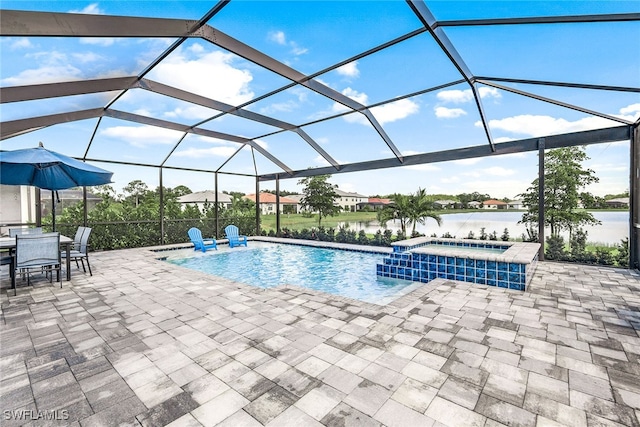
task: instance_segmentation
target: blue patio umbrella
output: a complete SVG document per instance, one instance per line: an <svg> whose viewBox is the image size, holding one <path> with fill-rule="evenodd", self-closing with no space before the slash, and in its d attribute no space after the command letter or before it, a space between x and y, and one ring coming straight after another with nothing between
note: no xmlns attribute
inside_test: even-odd
<svg viewBox="0 0 640 427"><path fill-rule="evenodd" d="M46 150L41 142L37 148L22 149L10 151L0 151L0 184L13 185L29 185L53 191L80 186L91 186L111 183L112 172L99 168L53 151ZM55 203L54 201L53 218L53 227L55 231Z"/></svg>

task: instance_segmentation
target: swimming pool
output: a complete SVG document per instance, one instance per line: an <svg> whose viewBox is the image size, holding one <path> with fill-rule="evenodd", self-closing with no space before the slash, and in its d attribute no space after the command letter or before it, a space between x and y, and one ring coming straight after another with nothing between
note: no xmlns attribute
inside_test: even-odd
<svg viewBox="0 0 640 427"><path fill-rule="evenodd" d="M247 248L242 247L230 249L224 246L217 251L208 251L204 254L191 251L182 256L167 257L166 261L177 265L261 288L267 288L285 284L299 286L377 304L386 304L416 287L414 282L400 279L381 277L376 274L376 265L382 261L386 254L333 249L287 244L282 244L252 241Z"/></svg>

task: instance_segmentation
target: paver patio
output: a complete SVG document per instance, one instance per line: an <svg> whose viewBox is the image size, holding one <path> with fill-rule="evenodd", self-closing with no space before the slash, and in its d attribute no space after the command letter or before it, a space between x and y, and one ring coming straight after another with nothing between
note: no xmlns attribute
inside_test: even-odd
<svg viewBox="0 0 640 427"><path fill-rule="evenodd" d="M17 297L2 292L0 352L2 425L159 426L421 426L640 426L640 275L629 270L544 262L540 262L532 283L524 292L438 279L383 307L290 286L260 289L185 269L155 259L159 254L142 249L92 253L93 277L74 269L71 282L63 282L62 289L41 279L33 288L19 288Z"/></svg>

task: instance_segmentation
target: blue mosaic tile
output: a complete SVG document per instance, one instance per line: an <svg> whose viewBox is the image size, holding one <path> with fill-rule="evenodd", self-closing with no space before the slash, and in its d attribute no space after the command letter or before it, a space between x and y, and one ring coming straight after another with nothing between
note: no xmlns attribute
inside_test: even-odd
<svg viewBox="0 0 640 427"><path fill-rule="evenodd" d="M434 263L430 263L432 262L428 263L428 270L431 271L436 271L437 267L435 266L438 264Z"/></svg>
<svg viewBox="0 0 640 427"><path fill-rule="evenodd" d="M440 264L437 264L437 270L438 272L442 272L446 271L446 264L442 263L438 263Z"/></svg>
<svg viewBox="0 0 640 427"><path fill-rule="evenodd" d="M475 268L469 267L468 266L465 270L465 273L467 277L475 277Z"/></svg>
<svg viewBox="0 0 640 427"><path fill-rule="evenodd" d="M498 280L503 281L507 281L509 280L509 276L507 272L505 271L498 271L497 276Z"/></svg>
<svg viewBox="0 0 640 427"><path fill-rule="evenodd" d="M434 255L429 254L428 257L428 262L432 263L436 263L437 261L437 257L438 256Z"/></svg>
<svg viewBox="0 0 640 427"><path fill-rule="evenodd" d="M481 268L476 268L476 272L475 277L478 278L483 278L483 280L486 276L486 270Z"/></svg>
<svg viewBox="0 0 640 427"><path fill-rule="evenodd" d="M510 284L509 287L509 289L518 290L524 290L524 285L518 284Z"/></svg>
<svg viewBox="0 0 640 427"><path fill-rule="evenodd" d="M513 273L513 272L517 273L519 272L520 264L514 263L509 263L509 272Z"/></svg>
<svg viewBox="0 0 640 427"><path fill-rule="evenodd" d="M444 256L437 256L437 263L440 264L445 264L446 262L446 257Z"/></svg>
<svg viewBox="0 0 640 427"><path fill-rule="evenodd" d="M463 276L465 273L465 268L463 267L456 267L455 270L455 274Z"/></svg>
<svg viewBox="0 0 640 427"><path fill-rule="evenodd" d="M505 288L507 288L508 287L507 282L503 281L498 281L498 287Z"/></svg>
<svg viewBox="0 0 640 427"><path fill-rule="evenodd" d="M490 286L496 286L497 282L495 279L493 279L487 278L486 284Z"/></svg>
<svg viewBox="0 0 640 427"><path fill-rule="evenodd" d="M486 269L486 261L482 260L476 260L476 268Z"/></svg>
<svg viewBox="0 0 640 427"><path fill-rule="evenodd" d="M509 273L508 282L511 283L519 283L520 278L520 274L518 273Z"/></svg>
<svg viewBox="0 0 640 427"><path fill-rule="evenodd" d="M498 270L501 271L508 271L508 263L504 262L498 262Z"/></svg>
<svg viewBox="0 0 640 427"><path fill-rule="evenodd" d="M456 265L459 266L464 266L465 264L465 259L463 258L455 258L456 262Z"/></svg>
<svg viewBox="0 0 640 427"><path fill-rule="evenodd" d="M487 279L495 280L497 276L497 272L493 270L488 270L487 269L486 274Z"/></svg>
<svg viewBox="0 0 640 427"><path fill-rule="evenodd" d="M447 273L451 274L455 274L455 267L452 265L447 265L446 270Z"/></svg>
<svg viewBox="0 0 640 427"><path fill-rule="evenodd" d="M446 261L447 265L454 265L455 263L455 258L453 257L447 257Z"/></svg>
<svg viewBox="0 0 640 427"><path fill-rule="evenodd" d="M495 261L487 261L487 269L492 270L496 270L497 268L497 262Z"/></svg>

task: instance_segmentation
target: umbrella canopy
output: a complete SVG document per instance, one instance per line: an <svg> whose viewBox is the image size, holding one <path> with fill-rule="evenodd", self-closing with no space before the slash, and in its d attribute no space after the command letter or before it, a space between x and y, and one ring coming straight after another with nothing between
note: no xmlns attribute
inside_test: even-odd
<svg viewBox="0 0 640 427"><path fill-rule="evenodd" d="M10 151L0 151L0 184L15 185L29 185L38 187L42 189L55 190L67 189L78 186L90 186L106 184L110 183L113 173L55 152L46 149L41 145L40 147Z"/></svg>

